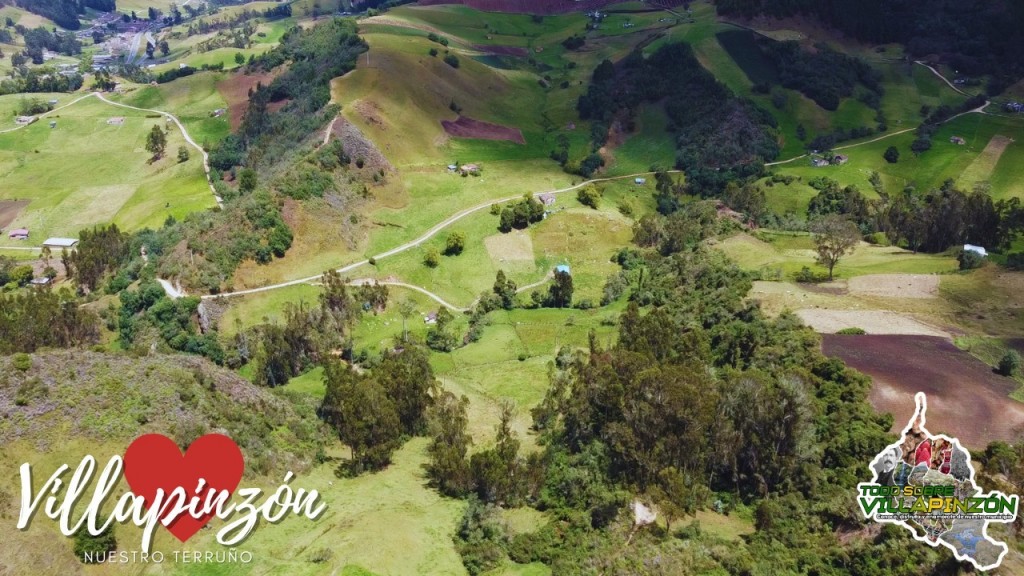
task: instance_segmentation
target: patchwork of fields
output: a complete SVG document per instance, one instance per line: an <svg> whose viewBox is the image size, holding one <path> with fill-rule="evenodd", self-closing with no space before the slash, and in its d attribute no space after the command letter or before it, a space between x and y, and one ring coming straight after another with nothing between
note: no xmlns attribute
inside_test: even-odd
<svg viewBox="0 0 1024 576"><path fill-rule="evenodd" d="M778 102L754 86L778 78L754 44L755 33L718 19L711 3L699 2L679 21L635 3L603 20L599 29L587 32L588 18L577 10L543 16L484 12L461 5L405 5L358 22L370 49L353 71L331 82L331 101L341 106L341 121L330 131L309 136L309 148L358 131L367 150L389 168L367 185L366 202L338 209L329 199L281 201L282 215L296 237L286 257L263 264L244 262L232 279L237 290L307 277L384 252L420 237L452 215L491 200L568 187L581 182L548 157L561 140L567 141L573 158L590 154L590 122L580 121L575 107L597 64L675 41L690 42L700 62L734 92L756 103L777 119L781 155L773 173L796 177L789 185L762 180L770 210L805 216L814 177L827 176L877 198L869 178L877 172L886 191L934 189L948 179L967 189L987 182L995 199L1024 198L1024 118L970 112L938 127L929 152L910 152L922 106L959 105L966 99L926 68L901 59L897 47L838 46L867 60L881 73L887 132L841 144L848 163L818 168L801 156L809 139L832 130L874 125L876 112L856 97L844 98L835 111L827 111L795 90L780 88ZM929 392L931 416L974 449L993 439L1013 440L1024 428L1021 380L995 375L990 367L1024 329L1023 275L993 267L960 274L955 254L919 254L897 247L861 243L836 266L836 282L798 285L790 280L805 267L820 272L810 234L745 229L711 244L759 279L748 297L771 316L792 312L823 335L823 349L873 378L872 405L905 423L916 390ZM577 301L589 301L593 309L521 309L491 312L479 340L429 359L444 388L469 399L469 430L476 450L489 446L504 402L515 405L514 427L528 451L536 449L530 414L548 388L548 365L560 347L584 348L591 334L604 346L614 342L624 298L600 308L604 282L621 269L611 258L631 241L634 222L655 210L654 186L628 178L602 184L597 210L580 204L573 190L558 196L544 220L520 231L498 232L499 217L484 208L460 219L420 244L352 271L351 276L413 285L461 308L490 290L500 269L519 286L544 292L554 265L570 266ZM155 226L215 206L197 151L180 163L175 153L186 141L171 123L165 157L153 163L144 148L147 132L166 121L157 115L115 107L90 96L26 127L10 130L21 96L0 96L0 254L28 257L16 251L50 236L76 236L81 229L113 221L126 231ZM348 456L348 448L334 442L323 462L303 477L304 487L321 489L331 510L316 532L290 521L256 534L247 546L265 551L278 573L324 574L309 557L325 548L334 554L325 565L341 575L465 573L452 539L465 503L441 497L425 483L426 441L408 442L385 472L340 479L332 464ZM293 18L261 24L253 47L194 51L198 38L182 39L155 73L181 65L224 64L227 72L203 72L158 85L124 83L116 102L174 113L198 144L215 145L239 125L250 88L273 77L233 73L237 52L245 58L271 49L291 25L312 25L311 12L349 8L348 2L299 0ZM619 131L601 151L608 164L597 176L625 176L675 165L676 143L663 105L642 106L631 132ZM405 331L423 340L439 302L420 291L392 285L386 309L365 313L353 331L354 349L378 352L391 348ZM227 338L259 323L281 321L287 304L317 302L320 286L299 284L220 301L219 334ZM754 529L749 514L726 516L705 511L697 515L705 530L735 544ZM325 393L321 368L292 379L279 393L300 403L317 404ZM465 234L465 250L428 267L424 258L454 232ZM548 520L544 514L511 511L508 520L526 532ZM551 574L539 564L504 566L493 574ZM129 0L118 9L169 8L170 2ZM250 574L251 570L204 568L159 573ZM813 43L804 32L766 29L765 34ZM30 243L7 239L6 229L30 228ZM276 4L260 2L221 10L220 17ZM464 177L447 165L478 164L479 174ZM63 105L86 93L38 95ZM561 41L585 33L585 46L570 51ZM39 547L39 536L17 534L16 544ZM902 153L895 164L882 157L891 145ZM195 541L200 550L214 546L209 533ZM404 318L399 304L411 301L415 314ZM456 327L464 331L469 319L456 313ZM853 327L866 335L834 334Z"/></svg>

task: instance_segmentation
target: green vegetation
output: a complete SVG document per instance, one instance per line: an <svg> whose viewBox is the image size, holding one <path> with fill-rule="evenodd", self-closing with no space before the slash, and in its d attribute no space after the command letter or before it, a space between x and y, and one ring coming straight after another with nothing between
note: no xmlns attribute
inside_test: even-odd
<svg viewBox="0 0 1024 576"><path fill-rule="evenodd" d="M161 225L169 215L178 218L215 204L204 177L201 162L197 160L179 163L167 158L150 163L144 149L147 134L155 127L164 128L164 120L147 117L146 113L114 107L90 97L61 110L53 129L44 120L0 135L0 167L5 185L0 192L0 200L27 199L32 200L17 216L15 224L30 229L33 238L44 239L50 236L73 237L81 229L112 222L127 230ZM167 132L167 146L177 147L185 144L181 134L172 126ZM18 102L21 96L4 96L0 100ZM0 240L0 245L12 245L5 235Z"/></svg>
<svg viewBox="0 0 1024 576"><path fill-rule="evenodd" d="M302 486L319 490L329 508L319 528L288 521L255 533L248 545L268 552L260 568L299 574L445 573L532 574L632 573L653 566L666 573L761 573L792 565L799 572L917 573L948 568L948 554L916 546L899 530L861 539L862 522L845 503L868 458L890 440L891 417L876 415L867 404L868 380L818 353L819 340L790 313L771 318L756 302L783 273L807 281L879 273L943 273L940 298L877 304L884 299L850 296L851 301L974 323L1011 336L1017 323L1011 284L989 290L1004 269L995 264L958 274L950 244L984 242L998 264L1019 244L1015 146L978 152L996 135L1015 135L1016 120L970 114L941 125L935 118L967 104L931 75L843 47L769 44L713 20L711 4L695 4L691 18L662 22L663 12L613 13L598 23L577 14L539 17L486 13L459 6L391 8L381 19L322 23L263 12L286 8L302 15L349 6L303 2L230 7L206 23L233 21L249 9L281 20L244 28L265 33L256 47L223 46L184 55L202 42L228 40L206 31L168 46L170 58L227 58L261 80L215 70L186 75L156 86L130 84L118 101L176 113L211 152L213 184L224 205L206 212L149 215L145 226L84 221L78 249L67 255L69 281L84 297L21 287L36 273L26 260L1 259L0 343L13 352L72 346L88 367L67 373L62 352L10 357L8 408L0 434L22 434L0 457L6 466L57 430L69 440L33 462L73 454L76 439L163 431L183 445L210 429L240 436L254 484L276 486L283 466L302 472ZM762 169L765 159L854 136L885 119L909 126L931 116L930 150L911 155L912 131L850 149L850 162L818 169L802 161ZM409 249L375 259L459 212L487 201L577 184L549 158L576 174L621 175L656 171L651 184L631 178L588 185L540 202L531 194L471 213ZM328 271L311 282L226 299L170 298L155 278L214 293L303 277L367 258L349 279ZM456 114L520 130L525 143L448 135L440 124ZM1015 483L1022 470L1018 447L994 445L976 460ZM161 170L198 165L170 128L156 157ZM630 507L635 498L658 511L658 523L637 529ZM142 161L147 134L164 134L165 123L144 124L132 151ZM472 179L447 173L444 166L480 162L487 169ZM846 302L841 283L799 294ZM68 402L52 421L18 413ZM77 311L77 323L49 321L57 305ZM56 331L59 338L14 328L27 321ZM1012 344L987 344L990 366ZM961 134L970 144L946 146L946 137ZM236 134L227 125L247 106ZM0 137L32 135L38 124ZM82 351L96 342L112 353Z"/></svg>

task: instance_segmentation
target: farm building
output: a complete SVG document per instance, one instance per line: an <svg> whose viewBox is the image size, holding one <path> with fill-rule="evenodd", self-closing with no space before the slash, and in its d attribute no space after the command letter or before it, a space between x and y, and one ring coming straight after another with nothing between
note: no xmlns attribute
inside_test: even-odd
<svg viewBox="0 0 1024 576"><path fill-rule="evenodd" d="M1015 102L1010 102L1005 105L1005 110L1009 112L1018 113L1024 112L1024 104L1014 101Z"/></svg>
<svg viewBox="0 0 1024 576"><path fill-rule="evenodd" d="M835 165L841 165L846 163L849 159L849 157L841 154L838 154L833 157L832 164Z"/></svg>
<svg viewBox="0 0 1024 576"><path fill-rule="evenodd" d="M51 129L56 127L57 122L55 121L50 121L49 126Z"/></svg>
<svg viewBox="0 0 1024 576"><path fill-rule="evenodd" d="M44 276L40 277L33 278L30 282L31 285L36 286L46 286L50 284L51 280L50 278Z"/></svg>
<svg viewBox="0 0 1024 576"><path fill-rule="evenodd" d="M112 117L107 120L107 124L110 125L120 126L124 124L125 117Z"/></svg>
<svg viewBox="0 0 1024 576"><path fill-rule="evenodd" d="M458 168L459 167L455 164L451 164L447 165L448 172L455 172Z"/></svg>
<svg viewBox="0 0 1024 576"><path fill-rule="evenodd" d="M813 167L821 167L828 166L829 162L823 158L815 157L810 160Z"/></svg>
<svg viewBox="0 0 1024 576"><path fill-rule="evenodd" d="M475 174L479 173L480 169L477 164L465 164L461 166L460 171L464 174Z"/></svg>
<svg viewBox="0 0 1024 576"><path fill-rule="evenodd" d="M15 120L16 123L23 126L28 125L32 123L37 119L33 116L17 116Z"/></svg>
<svg viewBox="0 0 1024 576"><path fill-rule="evenodd" d="M540 202L545 206L549 206L554 204L556 200L555 194L550 193L543 193L537 197Z"/></svg>
<svg viewBox="0 0 1024 576"><path fill-rule="evenodd" d="M44 241L42 245L44 247L48 247L52 249L58 249L73 248L78 243L78 239L58 237L52 237Z"/></svg>
<svg viewBox="0 0 1024 576"><path fill-rule="evenodd" d="M560 264L555 267L555 273L558 273L571 274L570 267L566 264Z"/></svg>
<svg viewBox="0 0 1024 576"><path fill-rule="evenodd" d="M957 145L965 145L967 141L963 138L958 136L953 136L951 137L950 138L950 142Z"/></svg>
<svg viewBox="0 0 1024 576"><path fill-rule="evenodd" d="M429 312L424 318L425 324L437 324L437 312Z"/></svg>
<svg viewBox="0 0 1024 576"><path fill-rule="evenodd" d="M638 177L634 179L635 184L639 185L643 185L647 182L645 178Z"/></svg>
<svg viewBox="0 0 1024 576"><path fill-rule="evenodd" d="M983 257L987 256L987 250L983 247L970 244L965 244L962 249L966 252L973 252Z"/></svg>
<svg viewBox="0 0 1024 576"><path fill-rule="evenodd" d="M24 240L28 239L29 235L29 230L24 228L17 228L9 231L9 238L17 240Z"/></svg>

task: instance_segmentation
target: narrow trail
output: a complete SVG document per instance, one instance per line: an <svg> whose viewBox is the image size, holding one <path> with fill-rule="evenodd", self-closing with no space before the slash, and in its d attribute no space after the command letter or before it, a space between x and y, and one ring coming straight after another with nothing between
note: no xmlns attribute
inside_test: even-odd
<svg viewBox="0 0 1024 576"><path fill-rule="evenodd" d="M222 199L217 195L210 176L209 154L197 143L196 143L188 133L182 122L173 114L161 110L141 108L109 100L102 93L94 92L92 94L107 104L138 111L154 113L159 114L173 121L180 131L186 142L201 153L203 160L203 166L207 182L211 192L219 206L223 205Z"/></svg>
<svg viewBox="0 0 1024 576"><path fill-rule="evenodd" d="M936 76L942 80L951 88L958 93L962 95L970 97L971 95L962 90L949 80L936 69L923 61L915 60L914 63L923 66L928 69Z"/></svg>
<svg viewBox="0 0 1024 576"><path fill-rule="evenodd" d="M323 141L322 145L326 145L329 143L330 137L333 132L334 125L338 119L338 116L335 116L330 122L327 127L325 132Z"/></svg>
<svg viewBox="0 0 1024 576"><path fill-rule="evenodd" d="M457 212L434 226L417 238L371 257L375 261L389 257L419 246L449 226L462 219L479 211L487 209L496 204L501 204L522 198L521 194L488 201ZM202 299L226 298L258 293L296 285L312 283L320 279L322 274L315 275L260 287L213 295L203 295ZM574 191L590 184L632 178L654 174L654 172L649 171L626 175L586 180L574 185L559 189L538 192L534 194L549 194L556 195ZM369 263L369 258L335 269L338 273L343 274ZM677 170L671 170L667 173L681 173Z"/></svg>

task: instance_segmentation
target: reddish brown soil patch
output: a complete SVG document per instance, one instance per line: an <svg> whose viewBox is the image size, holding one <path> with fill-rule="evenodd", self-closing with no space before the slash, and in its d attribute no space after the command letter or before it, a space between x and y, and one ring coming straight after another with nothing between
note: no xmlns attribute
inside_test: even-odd
<svg viewBox="0 0 1024 576"><path fill-rule="evenodd" d="M525 145L525 140L519 129L502 126L472 119L461 115L456 121L442 120L441 123L447 133L453 137L473 138L491 140L506 140Z"/></svg>
<svg viewBox="0 0 1024 576"><path fill-rule="evenodd" d="M230 124L232 131L236 131L240 125L242 118L247 107L249 96L249 90L255 90L257 84L268 85L276 76L277 72L250 74L246 75L239 73L234 74L217 84L217 88L227 103Z"/></svg>
<svg viewBox="0 0 1024 576"><path fill-rule="evenodd" d="M490 54L507 56L522 57L528 56L529 52L526 48L510 46L490 45L473 45L476 49Z"/></svg>
<svg viewBox="0 0 1024 576"><path fill-rule="evenodd" d="M29 200L2 200L0 203L0 229L6 229L14 220L23 208L29 204Z"/></svg>
<svg viewBox="0 0 1024 576"><path fill-rule="evenodd" d="M290 99L284 99L282 100L268 103L267 107L267 111L271 113L276 113L287 104L292 100Z"/></svg>
<svg viewBox="0 0 1024 576"><path fill-rule="evenodd" d="M547 15L590 10L621 2L620 0L482 0L419 0L418 4L422 6L444 4L462 4L483 11ZM664 0L659 2L659 6L669 6L682 5L685 0Z"/></svg>
<svg viewBox="0 0 1024 576"><path fill-rule="evenodd" d="M852 335L823 335L823 350L826 355L838 357L850 366L870 376L874 383L868 399L879 412L892 412L894 419L893 432L899 432L912 416L915 408L914 394L923 391L928 397L928 429L933 433L945 433L958 438L970 448L979 449L996 440L1013 440L1024 428L1024 405L1008 397L1017 387L1013 380L995 374L990 367L956 347L944 338L924 336Z"/></svg>

